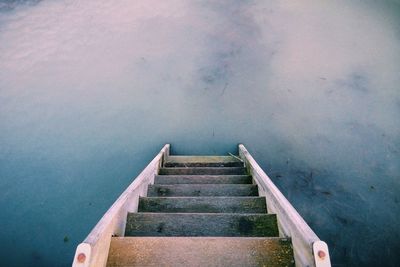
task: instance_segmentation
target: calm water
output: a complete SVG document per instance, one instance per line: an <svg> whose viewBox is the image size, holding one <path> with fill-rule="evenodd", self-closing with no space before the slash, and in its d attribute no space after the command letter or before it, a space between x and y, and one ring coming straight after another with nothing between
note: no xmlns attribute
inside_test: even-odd
<svg viewBox="0 0 400 267"><path fill-rule="evenodd" d="M236 153L237 143L243 143L320 237L330 245L332 260L335 266L395 266L400 260L400 156L400 4L390 1L157 1L102 1L65 0L31 1L0 1L0 266L70 266L76 245L82 241L102 215L130 182L166 143L171 143L174 154L219 154Z"/></svg>

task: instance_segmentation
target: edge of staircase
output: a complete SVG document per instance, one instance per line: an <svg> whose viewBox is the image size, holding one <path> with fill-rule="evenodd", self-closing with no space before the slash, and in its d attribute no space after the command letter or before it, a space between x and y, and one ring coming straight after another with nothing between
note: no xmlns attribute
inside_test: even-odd
<svg viewBox="0 0 400 267"><path fill-rule="evenodd" d="M275 213L278 218L278 226L281 237L287 238L291 238L296 266L306 266L327 267L331 266L328 247L326 243L320 240L318 237L260 167L243 145L239 144L239 160L244 162L248 174L252 175L255 183L258 187L260 196L266 198L268 211L270 213ZM83 242L77 246L72 266L77 267L100 266L105 266L113 236L123 236L124 234L127 217L128 212L133 213L138 211L138 206L139 196L147 196L147 186L153 184L155 177L163 166L163 164L170 155L170 145L167 144L121 195L104 215Z"/></svg>

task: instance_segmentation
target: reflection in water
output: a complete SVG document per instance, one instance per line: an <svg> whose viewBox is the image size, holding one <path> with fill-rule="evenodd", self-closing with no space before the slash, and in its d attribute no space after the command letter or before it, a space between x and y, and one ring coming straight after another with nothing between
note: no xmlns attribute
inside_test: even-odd
<svg viewBox="0 0 400 267"><path fill-rule="evenodd" d="M400 232L397 226L399 220L400 126L399 115L400 28L399 5L389 1L345 1L325 2L309 0L292 2L274 1L189 1L92 1L67 0L63 1L0 1L0 203L2 220L0 259L1 265L62 266L70 264L76 244L82 240L120 193L165 143L171 142L174 154L224 154L236 151L236 145L242 141L320 237L330 245L333 262L339 266L395 266L398 256Z"/></svg>

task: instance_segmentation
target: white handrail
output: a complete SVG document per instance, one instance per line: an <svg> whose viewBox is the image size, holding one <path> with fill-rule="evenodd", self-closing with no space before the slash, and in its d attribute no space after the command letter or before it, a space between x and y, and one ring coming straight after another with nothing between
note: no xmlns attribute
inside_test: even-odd
<svg viewBox="0 0 400 267"><path fill-rule="evenodd" d="M243 160L248 171L252 176L259 189L259 194L266 197L267 207L269 213L275 213L277 216L280 235L291 238L293 247L296 266L301 267L306 266L327 267L331 267L328 248L325 242L321 241L295 209L261 168L247 150L241 143L239 146L239 155Z"/></svg>
<svg viewBox="0 0 400 267"><path fill-rule="evenodd" d="M127 213L130 212L136 212L138 207L139 196L147 196L147 185L154 183L154 178L162 164L162 163L169 155L170 145L166 144L158 154L127 188L108 210L86 238L82 243L77 246L77 247L72 267L99 267L106 266L109 248L112 236L123 236L125 229Z"/></svg>

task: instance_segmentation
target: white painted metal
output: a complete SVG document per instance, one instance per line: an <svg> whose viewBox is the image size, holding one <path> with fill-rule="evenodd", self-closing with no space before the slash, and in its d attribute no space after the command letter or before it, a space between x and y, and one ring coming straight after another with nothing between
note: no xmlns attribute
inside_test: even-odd
<svg viewBox="0 0 400 267"><path fill-rule="evenodd" d="M268 212L277 214L280 235L286 237L290 237L292 241L296 266L301 267L306 266L327 267L331 266L330 261L328 247L323 248L322 243L326 244L320 240L304 220L261 168L247 150L241 143L239 146L239 155L243 160L248 171L253 177L254 182L258 185L260 196L265 196L267 204ZM313 246L314 242L318 248L325 249L326 255L322 266L317 254L313 253Z"/></svg>
<svg viewBox="0 0 400 267"><path fill-rule="evenodd" d="M315 241L313 245L313 252L315 256L315 261L316 267L329 267L331 266L330 261L330 257L328 247L326 243L322 241Z"/></svg>
<svg viewBox="0 0 400 267"><path fill-rule="evenodd" d="M83 242L78 245L72 266L75 267L99 267L106 266L111 238L113 235L122 236L124 235L127 213L128 212L137 212L139 196L147 196L147 186L154 183L154 178L162 164L162 163L169 155L170 145L166 144L159 153L139 175L121 195L105 214ZM84 262L79 262L78 257L82 252L85 256Z"/></svg>
<svg viewBox="0 0 400 267"><path fill-rule="evenodd" d="M91 248L90 244L84 243L82 243L78 245L74 259L73 266L80 267L88 267L89 265L90 260L89 260L91 257ZM84 256L85 258L81 263L78 259L79 254L85 255Z"/></svg>
<svg viewBox="0 0 400 267"><path fill-rule="evenodd" d="M241 157L236 156L231 153L229 153L229 155L241 161L242 162L244 162L243 159L239 158Z"/></svg>

